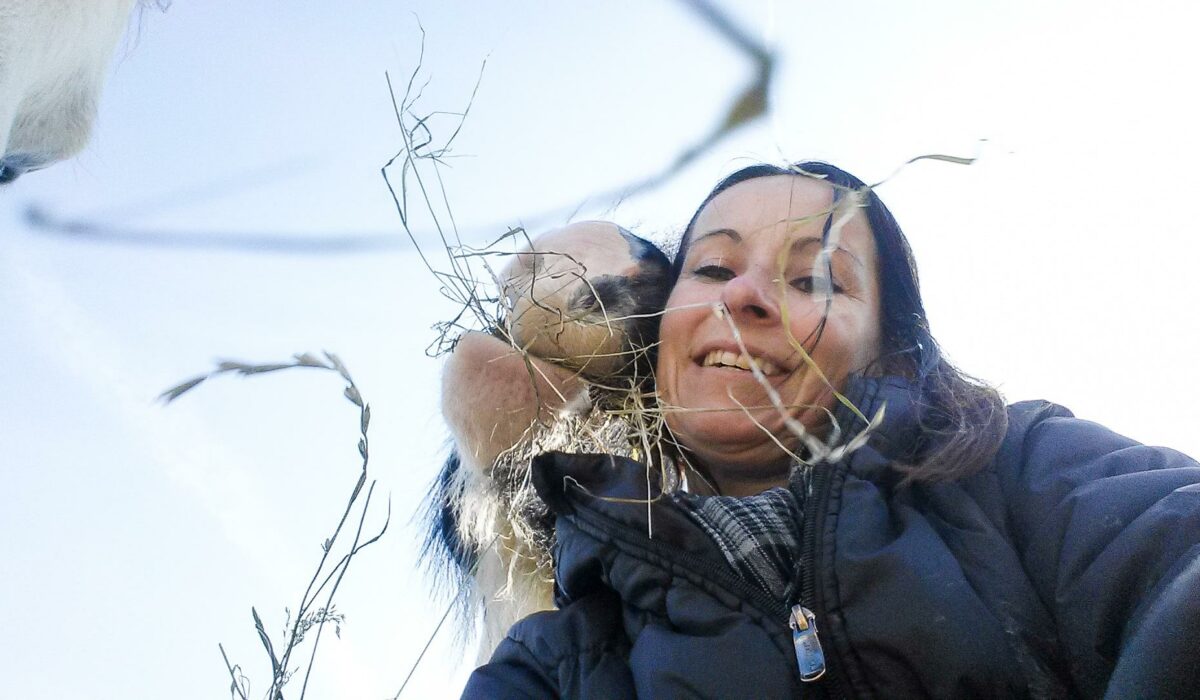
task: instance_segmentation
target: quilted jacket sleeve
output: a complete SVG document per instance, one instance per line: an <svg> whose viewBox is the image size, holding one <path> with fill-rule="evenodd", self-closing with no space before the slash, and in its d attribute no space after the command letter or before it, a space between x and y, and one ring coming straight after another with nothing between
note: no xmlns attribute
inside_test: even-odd
<svg viewBox="0 0 1200 700"><path fill-rule="evenodd" d="M1052 614L1075 687L1088 697L1190 697L1200 686L1200 664L1194 656L1200 645L1200 463L1170 449L1144 446L1090 422L1073 418L1065 409L1047 404L1019 404L1013 409L1009 435L996 461L1006 493L1011 531L1026 571Z"/></svg>
<svg viewBox="0 0 1200 700"><path fill-rule="evenodd" d="M462 696L464 698L560 698L552 673L553 669L545 666L526 645L508 636L498 647L489 663L477 669L470 678Z"/></svg>
<svg viewBox="0 0 1200 700"><path fill-rule="evenodd" d="M628 646L621 621L620 601L611 590L599 589L559 610L536 613L515 625L487 664L477 669L470 678L462 698L620 698L637 696L627 660Z"/></svg>

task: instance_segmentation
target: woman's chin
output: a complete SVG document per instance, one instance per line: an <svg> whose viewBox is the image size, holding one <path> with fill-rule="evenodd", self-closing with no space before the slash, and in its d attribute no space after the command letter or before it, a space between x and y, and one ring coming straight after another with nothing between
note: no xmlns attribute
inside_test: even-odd
<svg viewBox="0 0 1200 700"><path fill-rule="evenodd" d="M779 443L787 445L796 443L777 414L749 415L739 410L675 414L668 422L672 429L683 444L691 446L694 452L705 455L711 460L719 455L726 455L732 458L752 458L758 460L772 461L788 455Z"/></svg>

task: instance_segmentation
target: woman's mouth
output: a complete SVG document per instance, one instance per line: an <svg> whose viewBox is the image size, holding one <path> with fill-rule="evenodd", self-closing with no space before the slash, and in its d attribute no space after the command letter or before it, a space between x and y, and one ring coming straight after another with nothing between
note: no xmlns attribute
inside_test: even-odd
<svg viewBox="0 0 1200 700"><path fill-rule="evenodd" d="M769 360L759 357L751 357L747 355L718 349L708 352L701 362L702 367L725 367L748 371L752 369L751 360L765 376L777 375L782 373L782 369Z"/></svg>

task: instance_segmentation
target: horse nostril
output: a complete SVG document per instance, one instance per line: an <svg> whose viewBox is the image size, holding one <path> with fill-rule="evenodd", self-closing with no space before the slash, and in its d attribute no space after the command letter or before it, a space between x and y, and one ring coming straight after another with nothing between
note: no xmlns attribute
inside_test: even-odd
<svg viewBox="0 0 1200 700"><path fill-rule="evenodd" d="M588 284L577 291L571 301L570 306L573 310L581 312L601 312L610 316L625 316L634 311L627 302L630 296L629 287L629 280L623 277L612 275L602 275L592 280Z"/></svg>
<svg viewBox="0 0 1200 700"><path fill-rule="evenodd" d="M11 182L18 178L23 172L22 170L12 167L0 162L0 184L6 184Z"/></svg>
<svg viewBox="0 0 1200 700"><path fill-rule="evenodd" d="M26 173L46 166L45 162L26 153L17 152L7 154L0 158L0 184L9 183Z"/></svg>

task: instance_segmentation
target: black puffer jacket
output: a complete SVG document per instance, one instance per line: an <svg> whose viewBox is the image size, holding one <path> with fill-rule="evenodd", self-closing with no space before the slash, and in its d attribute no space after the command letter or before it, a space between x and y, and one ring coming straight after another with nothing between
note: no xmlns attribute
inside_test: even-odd
<svg viewBox="0 0 1200 700"><path fill-rule="evenodd" d="M465 697L942 697L1200 697L1200 464L1174 451L1140 445L1050 404L1030 402L1011 406L1009 434L990 468L958 482L900 487L892 462L906 459L917 434L917 412L906 385L895 378L860 381L857 402L869 416L886 399L886 420L869 443L842 463L818 472L805 517L799 603L813 611L828 670L818 681L801 683L786 608L735 576L711 541L668 497L656 500L649 508L612 499L643 499L648 489L643 465L604 456L545 455L535 466L536 488L557 516L557 611L536 614L515 626L489 663L474 672Z"/></svg>

